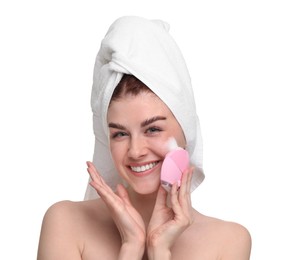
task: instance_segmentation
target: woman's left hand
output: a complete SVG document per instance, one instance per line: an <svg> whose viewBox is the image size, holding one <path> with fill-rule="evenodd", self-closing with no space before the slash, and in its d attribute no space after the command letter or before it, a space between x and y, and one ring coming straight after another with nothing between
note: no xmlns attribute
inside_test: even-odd
<svg viewBox="0 0 294 260"><path fill-rule="evenodd" d="M181 233L191 225L193 221L193 217L190 192L192 175L194 168L191 167L183 173L180 190L178 189L177 184L174 184L170 192L170 201L171 207L168 207L167 200L168 192L162 187L160 187L158 193L154 209L147 231L147 247L149 259L170 259L170 250L172 246Z"/></svg>

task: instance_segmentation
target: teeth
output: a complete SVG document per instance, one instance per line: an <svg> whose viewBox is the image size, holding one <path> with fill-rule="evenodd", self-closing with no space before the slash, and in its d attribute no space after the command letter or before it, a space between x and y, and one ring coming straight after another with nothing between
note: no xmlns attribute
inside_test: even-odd
<svg viewBox="0 0 294 260"><path fill-rule="evenodd" d="M154 162L143 166L131 167L132 170L138 173L140 172L144 172L145 171L153 168L153 167L158 163Z"/></svg>

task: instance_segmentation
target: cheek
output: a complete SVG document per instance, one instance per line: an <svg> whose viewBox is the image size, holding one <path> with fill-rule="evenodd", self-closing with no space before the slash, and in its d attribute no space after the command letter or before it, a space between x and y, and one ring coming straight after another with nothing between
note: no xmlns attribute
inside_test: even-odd
<svg viewBox="0 0 294 260"><path fill-rule="evenodd" d="M179 147L185 148L186 146L186 139L184 135L183 131L180 125L176 122L175 122L172 133L172 135L176 140Z"/></svg>
<svg viewBox="0 0 294 260"><path fill-rule="evenodd" d="M170 148L169 141L171 137L175 137L171 135L164 138L151 140L149 143L150 147L152 147L152 150L159 156L163 158L170 150Z"/></svg>
<svg viewBox="0 0 294 260"><path fill-rule="evenodd" d="M110 152L113 160L115 164L119 161L122 160L123 156L123 146L118 144L111 144L110 142Z"/></svg>

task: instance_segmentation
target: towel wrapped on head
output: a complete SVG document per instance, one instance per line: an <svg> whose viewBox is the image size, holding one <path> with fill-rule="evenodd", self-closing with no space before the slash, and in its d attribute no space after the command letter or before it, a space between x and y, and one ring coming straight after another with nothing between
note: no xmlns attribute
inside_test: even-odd
<svg viewBox="0 0 294 260"><path fill-rule="evenodd" d="M199 123L196 110L192 85L188 70L184 59L177 45L169 33L169 25L163 21L157 20L149 20L144 18L132 16L126 16L118 19L111 25L103 40L95 62L91 100L91 104L93 113L93 123L95 138L95 147L93 159L93 163L108 185L115 190L117 184L123 182L116 170L112 158L109 147L109 138L107 122L107 110L114 90L124 74L132 74L150 88L169 108L181 126L187 142L186 148L189 153L191 162L195 167L191 187L191 192L203 181L204 177L202 166L202 141ZM88 184L85 196L85 200L99 197L96 191Z"/></svg>

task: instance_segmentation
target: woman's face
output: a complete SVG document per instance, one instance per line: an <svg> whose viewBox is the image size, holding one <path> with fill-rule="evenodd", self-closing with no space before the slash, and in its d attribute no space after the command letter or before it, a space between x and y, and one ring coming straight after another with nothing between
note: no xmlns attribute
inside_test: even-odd
<svg viewBox="0 0 294 260"><path fill-rule="evenodd" d="M156 95L151 92L143 92L135 96L127 95L111 102L108 111L107 120L110 136L110 147L112 156L116 167L120 175L129 185L135 192L142 194L149 194L156 191L160 183L160 172L163 159L168 151L168 138L173 137L177 140L178 146L185 147L185 137L179 124L169 109Z"/></svg>

